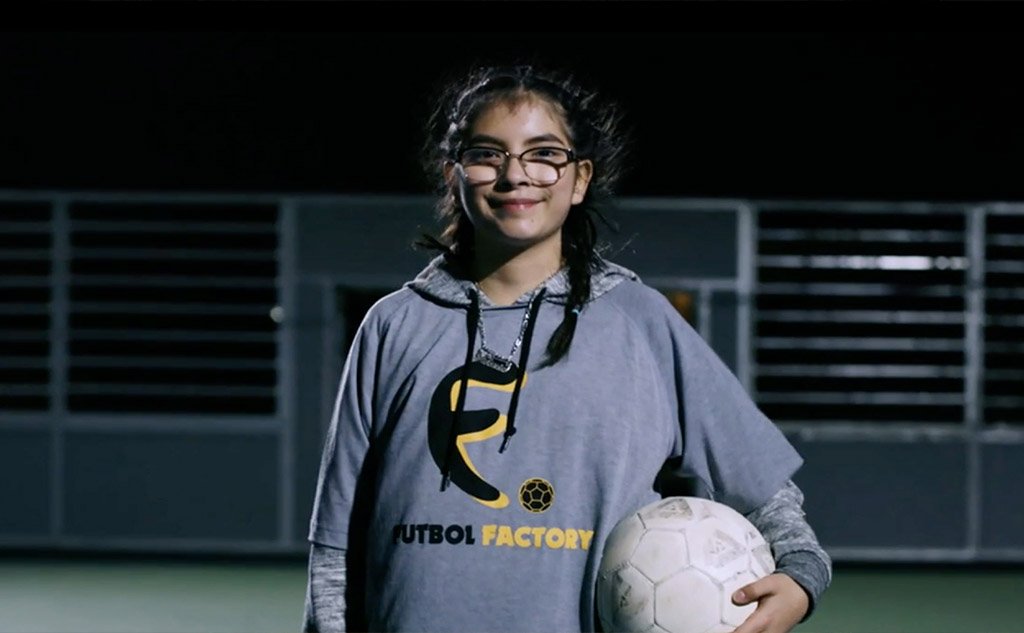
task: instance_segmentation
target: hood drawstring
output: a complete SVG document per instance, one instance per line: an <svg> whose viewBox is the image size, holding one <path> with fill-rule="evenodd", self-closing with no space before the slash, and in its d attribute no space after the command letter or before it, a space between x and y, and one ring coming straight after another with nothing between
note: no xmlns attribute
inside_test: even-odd
<svg viewBox="0 0 1024 633"><path fill-rule="evenodd" d="M471 303L467 317L467 324L468 344L466 358L460 378L461 386L457 400L457 404L449 434L442 472L442 480L440 490L445 491L450 481L450 470L460 426L468 386L470 367L473 360L477 328L480 315L479 296L475 293L471 293Z"/></svg>
<svg viewBox="0 0 1024 633"><path fill-rule="evenodd" d="M509 408L506 427L499 452L504 452L511 438L516 432L515 419L521 388L525 375L530 351L533 332L546 290L543 286L534 298L529 307L530 312L529 319L522 346L517 378Z"/></svg>
<svg viewBox="0 0 1024 633"><path fill-rule="evenodd" d="M480 318L480 302L478 293L471 293L471 303L467 316L467 325L468 343L465 363L462 369L460 380L461 386L448 439L442 471L441 492L445 491L450 483L450 472L460 428L462 415L468 387L470 368L474 358L476 335ZM529 320L523 338L516 381L509 407L506 427L499 452L504 452L512 436L516 433L515 420L521 388L524 382L534 328L546 290L543 286L533 299L529 307Z"/></svg>

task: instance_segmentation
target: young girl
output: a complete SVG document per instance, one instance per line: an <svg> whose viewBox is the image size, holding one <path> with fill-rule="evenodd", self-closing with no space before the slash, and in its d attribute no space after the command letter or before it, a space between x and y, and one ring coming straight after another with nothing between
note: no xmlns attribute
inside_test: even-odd
<svg viewBox="0 0 1024 633"><path fill-rule="evenodd" d="M622 157L617 111L570 81L521 68L480 70L450 90L436 114L433 163L444 186L443 212L450 224L436 245L444 250L414 281L378 302L368 313L350 350L323 458L312 520L306 631L353 630L396 631L592 631L599 627L594 606L595 575L607 534L621 518L668 493L668 482L683 478L696 483L696 493L728 504L746 514L772 545L778 572L740 589L733 598L736 603L760 602L739 633L787 631L807 615L830 581L831 565L801 513L802 494L790 480L802 461L777 428L759 412L731 373L661 294L596 252L595 214L615 183Z"/></svg>

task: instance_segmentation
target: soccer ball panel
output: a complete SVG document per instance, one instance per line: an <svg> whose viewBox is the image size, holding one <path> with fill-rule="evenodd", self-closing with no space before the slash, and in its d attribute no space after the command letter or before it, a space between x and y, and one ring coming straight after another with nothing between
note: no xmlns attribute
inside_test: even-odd
<svg viewBox="0 0 1024 633"><path fill-rule="evenodd" d="M681 497L672 497L651 504L640 510L638 514L647 528L669 527L673 529L677 528L682 524L700 517L698 504L694 504L693 499Z"/></svg>
<svg viewBox="0 0 1024 633"><path fill-rule="evenodd" d="M663 530L649 530L642 535L639 543L633 553L631 563L653 582L658 582L666 578L689 564L689 560L686 537L683 533Z"/></svg>
<svg viewBox="0 0 1024 633"><path fill-rule="evenodd" d="M647 631L654 623L654 586L638 570L631 566L627 565L606 576L601 576L598 581L598 608L601 621L610 632L625 632Z"/></svg>
<svg viewBox="0 0 1024 633"><path fill-rule="evenodd" d="M602 558L599 569L599 574L604 575L613 571L627 563L630 559L636 546L645 531L644 527L638 516L633 514L618 523L613 529L606 541L604 546Z"/></svg>
<svg viewBox="0 0 1024 633"><path fill-rule="evenodd" d="M691 544L690 557L692 564L707 573L718 582L722 582L750 568L750 556L746 546L745 534L735 526L727 523L716 517L712 517L688 528L686 532L687 541Z"/></svg>
<svg viewBox="0 0 1024 633"><path fill-rule="evenodd" d="M751 552L751 569L758 578L766 576L775 571L775 562L771 552L770 547L755 529L752 533L748 532L748 546Z"/></svg>
<svg viewBox="0 0 1024 633"><path fill-rule="evenodd" d="M672 633L703 633L722 621L720 614L720 591L718 586L706 575L691 567L684 570L656 586L654 612L655 621L663 628Z"/></svg>

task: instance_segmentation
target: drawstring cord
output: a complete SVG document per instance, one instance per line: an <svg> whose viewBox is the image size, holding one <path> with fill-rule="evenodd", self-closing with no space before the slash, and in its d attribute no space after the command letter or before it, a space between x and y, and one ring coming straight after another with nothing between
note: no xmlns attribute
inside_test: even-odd
<svg viewBox="0 0 1024 633"><path fill-rule="evenodd" d="M473 358L477 328L477 323L480 317L479 296L475 293L471 293L471 304L467 321L468 344L466 358L460 378L461 386L457 400L457 404L449 434L448 442L442 472L442 480L440 490L445 491L450 481L450 471L460 426L461 416L464 406L468 385L470 368Z"/></svg>
<svg viewBox="0 0 1024 633"><path fill-rule="evenodd" d="M534 298L530 307L529 320L523 342L517 378L510 404L506 427L499 452L504 453L511 438L516 432L515 420L521 388L524 380L530 351L533 332L546 289L542 287Z"/></svg>

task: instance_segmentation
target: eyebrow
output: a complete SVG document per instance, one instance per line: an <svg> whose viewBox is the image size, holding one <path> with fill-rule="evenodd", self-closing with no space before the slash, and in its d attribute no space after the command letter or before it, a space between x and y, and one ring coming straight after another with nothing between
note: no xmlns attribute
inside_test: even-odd
<svg viewBox="0 0 1024 633"><path fill-rule="evenodd" d="M554 142L565 145L569 145L565 141L556 135L548 133L527 139L524 144L529 145L546 142ZM501 146L505 145L504 141L487 135L478 134L471 137L467 142L471 144L482 143L489 143Z"/></svg>

